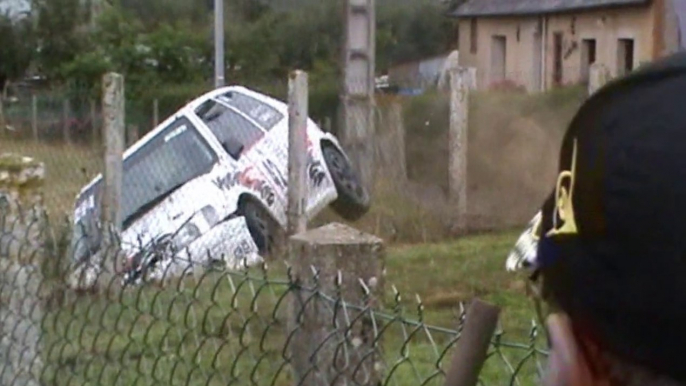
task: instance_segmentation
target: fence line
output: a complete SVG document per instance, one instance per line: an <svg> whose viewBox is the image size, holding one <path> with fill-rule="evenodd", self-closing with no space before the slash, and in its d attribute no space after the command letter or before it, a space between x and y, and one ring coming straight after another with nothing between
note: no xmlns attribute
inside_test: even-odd
<svg viewBox="0 0 686 386"><path fill-rule="evenodd" d="M428 324L420 299L416 302L415 311L408 313L399 293L394 290L385 305L351 301L351 292L342 289L346 282L357 282L356 277L341 271L339 280L330 282L319 267L313 267L309 274L304 269L298 277L292 266L278 264L270 269L264 264L240 271L227 271L212 267L184 279L178 278L165 287L151 284L120 288L108 294L80 295L58 285L44 266L45 279L34 278L33 288L15 280L4 280L3 288L19 302L18 289L40 298L42 315L34 310L34 320L40 321L39 350L34 350L31 359L25 355L31 351L15 346L30 344L18 320L5 318L4 327L12 331L10 349L25 353L23 369L34 369L43 383L77 385L95 382L100 384L165 383L176 385L217 384L306 384L288 375L294 359L289 353L296 341L295 330L309 334L306 319L288 329L289 300L296 292L308 304L318 303L323 315L339 315L321 326L329 331L317 341L310 341L316 357L304 357L305 373L339 364L332 377L356 370L365 359L378 350L378 362L373 369L380 372L381 385L440 385L445 378L450 355L460 338L462 325L468 314L464 307L460 311L454 329ZM529 342L510 342L503 339L503 332L499 330L491 341L486 366L492 367L482 384L527 384L538 378L541 364L547 354L539 345L535 324ZM354 356L351 349L359 346L359 328L370 326L366 350ZM44 264L69 257L56 255L48 246L57 240L46 240ZM19 241L11 226L5 225L0 230L3 240L10 234ZM59 289L67 294L56 303L48 301ZM322 355L321 345L329 345L329 355ZM10 362L3 362L3 374L10 370ZM18 380L2 384L28 384ZM114 288L111 283L102 283L103 287ZM365 285L360 284L359 289L366 293ZM11 306L3 302L2 310ZM17 271L3 271L7 275Z"/></svg>

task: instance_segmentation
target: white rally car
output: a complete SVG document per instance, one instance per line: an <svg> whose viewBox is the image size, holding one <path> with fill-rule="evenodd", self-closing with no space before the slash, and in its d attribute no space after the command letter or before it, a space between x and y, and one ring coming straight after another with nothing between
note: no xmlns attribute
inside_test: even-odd
<svg viewBox="0 0 686 386"><path fill-rule="evenodd" d="M198 266L220 263L230 270L260 263L268 251L276 233L286 227L288 148L288 108L285 103L240 86L230 86L211 91L190 102L128 149L123 156L124 170L121 203L121 233L117 234L126 269L122 273L124 284L183 274ZM307 158L308 191L306 214L310 219L328 205L348 221L358 219L368 211L370 204L369 192L361 185L337 139L329 133L321 131L313 121L308 119ZM72 278L75 287L91 286L103 268L103 227L98 223L103 180L100 175L81 190L76 199L71 250L76 268Z"/></svg>

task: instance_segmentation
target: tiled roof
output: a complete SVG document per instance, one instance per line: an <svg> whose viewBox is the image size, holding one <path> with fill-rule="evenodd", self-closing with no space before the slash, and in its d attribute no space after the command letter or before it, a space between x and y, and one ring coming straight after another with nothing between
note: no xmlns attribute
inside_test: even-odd
<svg viewBox="0 0 686 386"><path fill-rule="evenodd" d="M455 17L518 15L523 15L553 13L600 8L637 5L643 5L647 4L652 0L467 0L450 13Z"/></svg>

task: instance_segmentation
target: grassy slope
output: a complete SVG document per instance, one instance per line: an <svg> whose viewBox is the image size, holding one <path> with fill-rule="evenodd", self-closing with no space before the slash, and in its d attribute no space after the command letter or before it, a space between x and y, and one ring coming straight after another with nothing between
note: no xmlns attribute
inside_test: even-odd
<svg viewBox="0 0 686 386"><path fill-rule="evenodd" d="M49 384L63 385L74 384L132 385L139 384L191 385L260 384L290 385L290 372L282 368L285 337L283 319L288 306L277 301L288 287L282 284L263 285L262 272L251 272L255 279L247 280L245 276L212 274L205 276L198 285L191 279L165 290L151 287L118 295L115 299L86 298L52 311L45 320ZM503 306L502 327L505 333L503 340L527 343L533 308L524 295L520 278L504 271L504 257L516 234L473 236L451 243L421 246L392 247L387 255L388 282L386 287L385 314L393 315L393 283L402 295L403 318L452 329L457 327L456 312L458 302L476 296ZM390 376L389 385L442 384L443 378L439 376L427 381L441 369L446 370L450 362L450 346L453 336L438 329L426 329L394 322L381 334L385 352L384 359ZM486 384L508 384L511 372L500 358L490 358L482 374ZM505 349L504 353L514 366L527 353L523 350ZM531 360L523 370L522 384L532 384L533 364ZM269 276L274 282L284 277L282 268L270 268ZM418 315L415 293L423 300L424 312Z"/></svg>

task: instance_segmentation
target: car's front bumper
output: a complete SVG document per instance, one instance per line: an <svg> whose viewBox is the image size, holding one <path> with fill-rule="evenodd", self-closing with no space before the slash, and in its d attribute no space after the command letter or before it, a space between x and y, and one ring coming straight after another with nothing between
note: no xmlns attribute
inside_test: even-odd
<svg viewBox="0 0 686 386"><path fill-rule="evenodd" d="M145 273L145 279L154 281L176 277L191 273L197 269L220 263L228 270L238 270L261 263L263 259L259 254L258 249L250 234L244 217L235 217L216 225L171 257L167 256L161 261L151 267L142 268ZM76 289L84 289L96 286L103 270L102 257L98 254L89 261L78 266L70 276L70 287ZM136 267L131 266L131 261L127 261L124 265L128 267L124 272L115 273L116 276L123 276L123 282L131 284L139 282L141 278L136 277ZM134 255L129 251L121 251L113 255L120 257ZM141 261L145 265L149 262ZM102 285L108 286L109 282Z"/></svg>
<svg viewBox="0 0 686 386"><path fill-rule="evenodd" d="M150 279L157 280L165 278L176 277L190 273L199 267L206 267L220 262L227 270L238 270L256 265L262 262L263 258L259 255L258 249L249 232L245 218L241 216L233 218L218 224L202 235L176 254L173 258L165 259L154 267L150 272Z"/></svg>

